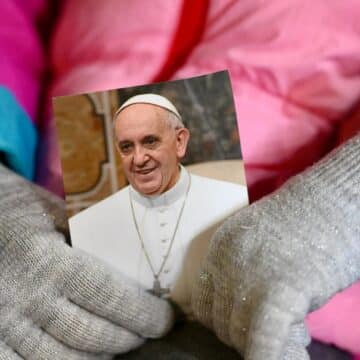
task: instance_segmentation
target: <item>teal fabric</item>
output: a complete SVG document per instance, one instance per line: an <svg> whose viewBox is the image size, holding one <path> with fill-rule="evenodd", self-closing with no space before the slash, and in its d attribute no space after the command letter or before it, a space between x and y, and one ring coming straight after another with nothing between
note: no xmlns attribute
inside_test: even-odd
<svg viewBox="0 0 360 360"><path fill-rule="evenodd" d="M35 154L37 142L37 132L35 127L31 120L24 110L23 110L9 90L3 86L0 86L0 150L8 166L18 173L30 180L33 180L35 167Z"/></svg>

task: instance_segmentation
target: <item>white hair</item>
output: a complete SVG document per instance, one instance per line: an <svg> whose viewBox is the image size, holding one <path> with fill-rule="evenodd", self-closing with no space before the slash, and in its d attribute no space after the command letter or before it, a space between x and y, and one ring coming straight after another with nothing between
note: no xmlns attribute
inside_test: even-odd
<svg viewBox="0 0 360 360"><path fill-rule="evenodd" d="M185 127L181 119L176 115L173 112L166 110L168 112L168 116L166 120L169 124L172 127L176 129L183 128Z"/></svg>

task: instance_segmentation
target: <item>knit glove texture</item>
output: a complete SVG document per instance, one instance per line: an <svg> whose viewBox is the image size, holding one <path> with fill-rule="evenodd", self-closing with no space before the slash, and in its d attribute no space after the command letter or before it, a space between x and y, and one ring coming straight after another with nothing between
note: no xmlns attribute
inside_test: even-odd
<svg viewBox="0 0 360 360"><path fill-rule="evenodd" d="M308 312L321 306L335 294L360 278L360 134L337 149L319 163L287 182L281 189L246 208L242 209L224 223L214 235L199 276L198 283L193 292L192 305L197 318L208 327L213 329L221 340L234 347L248 360L298 360L309 359L306 349L309 339L304 323L304 318Z"/></svg>
<svg viewBox="0 0 360 360"><path fill-rule="evenodd" d="M69 247L64 241L63 231L65 227L63 202L41 189L27 182L0 165L0 360L33 359L39 360L44 359L110 359L112 354L126 352L142 344L146 338L159 337L168 331L173 322L173 311L169 303L139 289L137 285L124 278L109 267L79 250Z"/></svg>

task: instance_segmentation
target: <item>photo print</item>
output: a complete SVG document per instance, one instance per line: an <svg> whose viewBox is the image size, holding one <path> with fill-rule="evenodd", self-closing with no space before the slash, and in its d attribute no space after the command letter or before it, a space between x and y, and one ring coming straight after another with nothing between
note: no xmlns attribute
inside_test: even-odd
<svg viewBox="0 0 360 360"><path fill-rule="evenodd" d="M72 246L80 248L105 262L157 296L169 298L178 304L186 313L190 313L190 296L193 283L214 231L230 215L248 203L248 198L234 103L228 72L223 71L193 78L99 92L54 98L53 102L63 175L66 204Z"/></svg>

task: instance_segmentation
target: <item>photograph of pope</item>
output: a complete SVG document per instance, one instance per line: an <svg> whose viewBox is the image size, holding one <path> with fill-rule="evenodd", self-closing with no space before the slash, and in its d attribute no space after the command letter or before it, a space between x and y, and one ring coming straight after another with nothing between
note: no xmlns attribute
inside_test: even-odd
<svg viewBox="0 0 360 360"><path fill-rule="evenodd" d="M170 298L180 306L185 313L190 313L190 294L202 259L206 252L208 242L218 226L231 214L248 203L247 186L191 174L181 163L186 153L190 135L189 130L184 126L180 111L166 98L158 94L146 93L133 96L121 105L115 114L113 123L114 137L125 175L130 185L103 200L71 217L69 221L72 245L83 249L111 265L146 289L159 296Z"/></svg>

